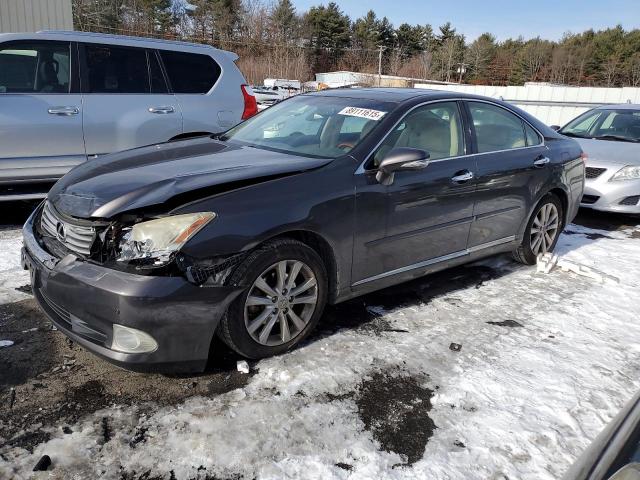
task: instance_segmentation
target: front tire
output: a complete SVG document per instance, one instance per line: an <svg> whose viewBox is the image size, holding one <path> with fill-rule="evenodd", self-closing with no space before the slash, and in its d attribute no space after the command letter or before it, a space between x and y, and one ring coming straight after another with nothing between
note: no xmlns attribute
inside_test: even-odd
<svg viewBox="0 0 640 480"><path fill-rule="evenodd" d="M563 223L564 213L562 204L560 200L555 194L550 193L543 197L534 210L532 215L525 229L523 240L520 246L512 253L515 260L526 265L534 265L537 261L538 254L539 255L553 251L556 245L563 227Z"/></svg>
<svg viewBox="0 0 640 480"><path fill-rule="evenodd" d="M265 244L254 251L239 265L226 282L232 285L246 285L247 289L230 305L217 330L218 336L231 348L243 356L252 359L257 359L284 353L303 341L318 323L326 303L328 289L326 268L318 254L304 243L291 239L279 239Z"/></svg>

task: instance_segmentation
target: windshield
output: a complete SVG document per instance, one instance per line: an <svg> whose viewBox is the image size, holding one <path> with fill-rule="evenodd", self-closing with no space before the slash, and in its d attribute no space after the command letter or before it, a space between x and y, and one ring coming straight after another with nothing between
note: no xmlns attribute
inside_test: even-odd
<svg viewBox="0 0 640 480"><path fill-rule="evenodd" d="M640 142L640 110L628 109L596 109L589 111L573 120L560 130L560 133L569 136L581 138L592 138L619 141Z"/></svg>
<svg viewBox="0 0 640 480"><path fill-rule="evenodd" d="M220 138L226 140L254 147L313 157L336 158L349 152L371 132L385 115L395 107L395 103L379 102L374 100L334 97L328 96L300 95L270 107L258 115L235 127Z"/></svg>

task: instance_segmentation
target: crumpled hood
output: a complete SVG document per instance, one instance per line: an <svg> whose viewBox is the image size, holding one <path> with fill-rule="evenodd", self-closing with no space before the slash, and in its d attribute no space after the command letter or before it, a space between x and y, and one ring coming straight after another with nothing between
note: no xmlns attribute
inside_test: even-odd
<svg viewBox="0 0 640 480"><path fill-rule="evenodd" d="M589 160L605 165L640 165L640 143L636 143L617 141L590 139L575 138L579 143L585 153L588 155L587 164L589 164Z"/></svg>
<svg viewBox="0 0 640 480"><path fill-rule="evenodd" d="M79 218L108 218L123 212L163 203L179 195L235 182L257 181L292 174L320 167L329 163L331 159L317 159L279 153L248 147L242 147L216 141L207 137L183 141L164 143L117 153L89 161L75 168L54 185L47 197L60 213Z"/></svg>

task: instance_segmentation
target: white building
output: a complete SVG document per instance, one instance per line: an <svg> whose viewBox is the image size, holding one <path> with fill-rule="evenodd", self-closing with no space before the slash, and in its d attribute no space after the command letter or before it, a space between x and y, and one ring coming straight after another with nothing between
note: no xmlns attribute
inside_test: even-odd
<svg viewBox="0 0 640 480"><path fill-rule="evenodd" d="M73 30L72 5L72 0L0 0L0 33L15 32L32 32L40 30Z"/></svg>

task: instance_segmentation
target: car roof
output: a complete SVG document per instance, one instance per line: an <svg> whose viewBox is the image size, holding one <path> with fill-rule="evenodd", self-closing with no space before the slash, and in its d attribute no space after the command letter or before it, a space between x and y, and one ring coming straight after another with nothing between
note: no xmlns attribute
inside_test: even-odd
<svg viewBox="0 0 640 480"><path fill-rule="evenodd" d="M500 104L503 102L496 99L453 91L416 88L372 87L374 88L344 88L328 89L308 94L313 95L338 97L401 103L408 100L419 98L426 101L439 99L456 98L487 100Z"/></svg>
<svg viewBox="0 0 640 480"><path fill-rule="evenodd" d="M137 47L144 48L160 49L198 53L211 54L215 52L229 56L235 61L238 57L235 53L217 49L209 45L172 40L109 34L89 32L63 31L41 31L33 33L0 33L0 42L19 40L37 40L70 41L89 43L97 43Z"/></svg>

